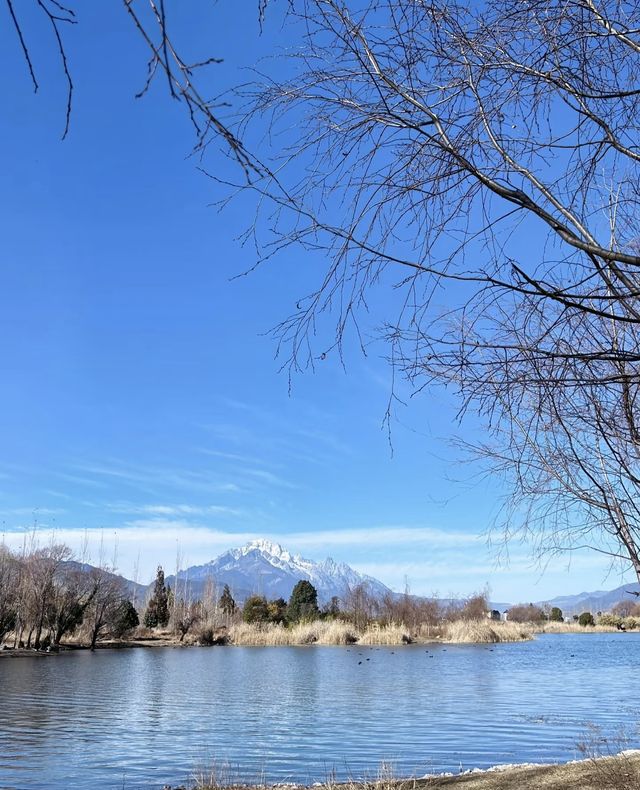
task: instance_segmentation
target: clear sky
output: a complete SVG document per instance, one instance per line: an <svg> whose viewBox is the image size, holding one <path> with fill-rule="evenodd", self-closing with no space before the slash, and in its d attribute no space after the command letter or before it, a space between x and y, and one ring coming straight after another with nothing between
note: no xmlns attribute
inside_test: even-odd
<svg viewBox="0 0 640 790"><path fill-rule="evenodd" d="M193 137L188 121L159 83L142 101L133 97L144 81L146 54L120 3L87 3L67 41L75 89L71 131L63 142L65 87L50 30L27 11L24 19L41 87L35 96L5 9L0 12L1 145L0 388L0 509L6 540L16 546L35 522L42 541L51 534L77 548L88 535L90 558L96 561L101 538L123 575L149 581L158 562L172 569L179 550L183 566L203 562L254 537L266 537L315 560L331 555L401 590L407 580L413 593L468 594L489 584L494 601L534 600L622 583L598 556L587 553L551 563L544 573L530 562L526 548L512 545L509 564L499 564L484 535L498 513L502 491L498 481L475 481L473 467L462 465L449 443L456 432L455 406L443 393L425 393L400 409L392 424L393 454L383 422L391 385L383 348L373 342L366 357L355 348L347 349L345 369L331 356L310 373L294 377L291 394L267 331L294 310L296 300L313 286L318 271L293 250L244 278L230 279L255 264L255 253L235 240L247 224L247 206L237 202L221 214L210 205L221 196L188 156ZM220 91L248 77L241 70L288 40L274 13L260 37L254 2L195 3L207 21L182 32L205 54L226 59L211 75Z"/></svg>

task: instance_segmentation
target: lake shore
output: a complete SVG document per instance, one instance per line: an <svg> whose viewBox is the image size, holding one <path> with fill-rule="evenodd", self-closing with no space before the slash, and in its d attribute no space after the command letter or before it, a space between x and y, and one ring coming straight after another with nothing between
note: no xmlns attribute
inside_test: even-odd
<svg viewBox="0 0 640 790"><path fill-rule="evenodd" d="M289 788L296 790L433 790L443 788L459 788L463 790L605 790L632 790L640 786L640 751L632 750L615 755L579 760L561 764L542 764L500 765L485 770L475 769L459 774L433 774L421 778L401 779L389 779L341 783L316 783L311 787L300 785L275 785L271 788ZM243 786L239 784L226 785L202 777L191 790L237 790ZM266 786L245 787L243 790L266 790ZM183 786L173 790L187 790Z"/></svg>
<svg viewBox="0 0 640 790"><path fill-rule="evenodd" d="M238 646L247 647L332 645L362 647L398 647L411 644L494 644L504 642L530 641L533 637L532 631L525 625L490 621L457 621L414 632L404 626L393 624L381 626L374 624L360 630L345 621L318 621L300 623L287 627L283 625L238 623L226 628L206 628L181 639L171 631L150 632L146 630L127 639L99 641L95 649L118 649L166 647L183 648L198 646ZM40 651L4 645L0 650L0 657L48 656L71 651L88 650L89 646L81 641L68 640L61 644L58 650Z"/></svg>

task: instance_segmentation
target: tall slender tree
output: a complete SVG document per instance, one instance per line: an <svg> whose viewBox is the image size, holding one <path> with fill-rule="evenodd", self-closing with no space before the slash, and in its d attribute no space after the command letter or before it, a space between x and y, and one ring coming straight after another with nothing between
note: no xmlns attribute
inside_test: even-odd
<svg viewBox="0 0 640 790"><path fill-rule="evenodd" d="M169 598L167 589L165 585L165 578L162 566L158 566L156 578L152 595L148 602L144 617L144 622L145 626L150 628L161 627L166 627L169 621Z"/></svg>

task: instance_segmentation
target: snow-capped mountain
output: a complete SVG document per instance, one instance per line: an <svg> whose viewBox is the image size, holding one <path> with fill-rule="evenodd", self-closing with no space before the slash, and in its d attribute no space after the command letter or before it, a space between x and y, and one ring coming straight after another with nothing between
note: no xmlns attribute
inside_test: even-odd
<svg viewBox="0 0 640 790"><path fill-rule="evenodd" d="M345 563L338 563L329 558L321 562L316 562L291 553L280 545L266 540L254 540L239 548L227 551L205 565L191 567L178 573L178 585L187 584L192 596L197 597L202 595L208 583L213 582L219 591L228 584L236 601L240 602L253 594L263 595L269 599L282 598L288 599L295 584L301 580L309 580L318 592L319 602L328 602L333 595L343 599L349 589L365 582L371 594L379 596L392 592L383 583L371 577L359 573ZM175 588L175 577L168 577L167 582Z"/></svg>

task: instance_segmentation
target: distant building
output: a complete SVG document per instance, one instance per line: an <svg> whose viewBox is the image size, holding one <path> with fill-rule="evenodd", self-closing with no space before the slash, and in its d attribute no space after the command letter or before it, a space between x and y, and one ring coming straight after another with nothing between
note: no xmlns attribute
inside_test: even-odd
<svg viewBox="0 0 640 790"><path fill-rule="evenodd" d="M503 621L508 621L509 615L509 610L504 610L502 613L501 618L499 618Z"/></svg>
<svg viewBox="0 0 640 790"><path fill-rule="evenodd" d="M491 610L487 612L487 616L490 620L495 621L500 621L501 619L501 615L499 610Z"/></svg>

